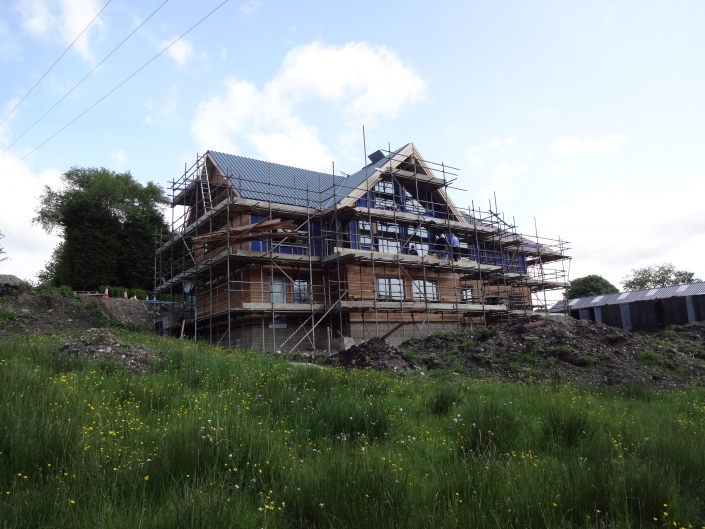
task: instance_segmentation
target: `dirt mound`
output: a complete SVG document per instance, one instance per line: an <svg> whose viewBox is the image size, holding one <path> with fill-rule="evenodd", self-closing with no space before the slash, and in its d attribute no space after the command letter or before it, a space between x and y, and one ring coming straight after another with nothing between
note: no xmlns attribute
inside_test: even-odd
<svg viewBox="0 0 705 529"><path fill-rule="evenodd" d="M89 329L85 334L76 340L69 342L60 349L60 353L69 356L77 356L97 360L108 360L120 363L129 371L134 374L144 373L148 371L151 364L163 358L163 354L140 344L121 344L113 335L109 329Z"/></svg>
<svg viewBox="0 0 705 529"><path fill-rule="evenodd" d="M6 293L18 290L24 281L13 275L6 275L0 274L0 296Z"/></svg>
<svg viewBox="0 0 705 529"><path fill-rule="evenodd" d="M0 307L13 313L14 317L10 322L0 328L0 334L71 334L106 325L109 318L114 318L113 322L148 329L152 329L152 315L145 307L144 302L112 298L105 299L99 298L67 298L57 294L42 294L32 290L25 292L12 292L0 297Z"/></svg>
<svg viewBox="0 0 705 529"><path fill-rule="evenodd" d="M102 311L110 318L116 318L121 324L129 324L146 329L151 329L153 315L142 301L116 298L100 298L100 303Z"/></svg>
<svg viewBox="0 0 705 529"><path fill-rule="evenodd" d="M352 368L369 368L377 370L383 370L404 371L415 367L407 361L404 353L395 347L390 345L380 338L376 337L364 342L353 346L345 350L334 353L325 359L324 364L342 366Z"/></svg>
<svg viewBox="0 0 705 529"><path fill-rule="evenodd" d="M608 386L642 386L660 390L692 385L705 385L705 322L673 327L654 334L636 333L606 326L600 323L559 316L535 317L490 327L479 327L469 332L437 333L426 338L408 340L398 347L417 363L427 369L450 369L474 378L501 378L521 381L551 379L562 381L572 380L590 384Z"/></svg>

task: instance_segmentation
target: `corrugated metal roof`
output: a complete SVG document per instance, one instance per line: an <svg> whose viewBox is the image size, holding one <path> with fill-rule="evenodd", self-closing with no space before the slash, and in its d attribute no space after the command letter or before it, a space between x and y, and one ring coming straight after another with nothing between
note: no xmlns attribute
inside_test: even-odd
<svg viewBox="0 0 705 529"><path fill-rule="evenodd" d="M638 301L669 298L674 297L681 297L705 294L705 282L700 282L696 283L679 285L629 292L599 296L593 296L568 300L571 310L576 310L582 308L593 308L608 305L628 303ZM564 304L561 300L548 310L551 312L564 312Z"/></svg>
<svg viewBox="0 0 705 529"><path fill-rule="evenodd" d="M239 176L244 180L242 194L244 198L268 201L284 204L304 207L308 206L324 208L332 206L335 200L340 201L381 167L392 157L407 146L405 146L352 174L346 177L283 165L215 151L208 151L213 160L222 172L230 177L237 188Z"/></svg>

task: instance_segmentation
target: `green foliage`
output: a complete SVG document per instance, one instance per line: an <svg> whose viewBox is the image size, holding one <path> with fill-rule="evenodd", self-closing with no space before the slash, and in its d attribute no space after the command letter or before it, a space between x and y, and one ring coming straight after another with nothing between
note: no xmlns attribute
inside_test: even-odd
<svg viewBox="0 0 705 529"><path fill-rule="evenodd" d="M55 250L51 260L40 274L40 279L56 286L62 283L68 284L76 290L91 290L102 284L125 284L141 288L149 288L153 277L153 256L154 234L166 226L158 205L167 203L163 190L151 182L143 186L128 173L118 173L104 169L74 167L62 175L63 187L60 191L45 187L33 222L39 224L49 233L59 231L63 237L63 242Z"/></svg>
<svg viewBox="0 0 705 529"><path fill-rule="evenodd" d="M135 296L140 300L145 300L147 296L147 292L143 289L137 288L126 288L122 286L108 286L108 293L109 297L114 298L124 298L124 292L127 291L128 293L128 298ZM105 285L98 286L98 292L103 293L106 287Z"/></svg>
<svg viewBox="0 0 705 529"><path fill-rule="evenodd" d="M658 365L663 366L666 362L666 358L665 356L655 352L652 348L648 348L641 353L640 357L643 362L650 365Z"/></svg>
<svg viewBox="0 0 705 529"><path fill-rule="evenodd" d="M268 527L279 529L294 527L574 527L701 527L705 518L705 458L703 452L705 390L698 388L662 393L601 391L564 384L516 385L414 376L401 378L398 373L295 367L283 359L146 334L117 332L122 343L142 343L166 355L150 374L131 376L119 365L57 355L63 341L37 336L0 341L0 518L6 527Z"/></svg>
<svg viewBox="0 0 705 529"><path fill-rule="evenodd" d="M85 305L86 310L92 315L100 319L107 319L107 317L102 310L100 306L99 302L94 299L89 299Z"/></svg>
<svg viewBox="0 0 705 529"><path fill-rule="evenodd" d="M9 309L0 306L0 327L1 327L14 320L17 316L15 312Z"/></svg>
<svg viewBox="0 0 705 529"><path fill-rule="evenodd" d="M410 350L404 350L404 354L407 361L411 363L414 363L416 357L414 352Z"/></svg>
<svg viewBox="0 0 705 529"><path fill-rule="evenodd" d="M472 339L469 339L464 342L463 341L462 347L468 348L472 348L474 345L474 343Z"/></svg>
<svg viewBox="0 0 705 529"><path fill-rule="evenodd" d="M685 271L678 271L672 263L663 263L662 264L649 266L638 269L632 269L631 273L624 278L621 283L626 290L632 291L659 288L674 285L692 283L701 281L693 272Z"/></svg>
<svg viewBox="0 0 705 529"><path fill-rule="evenodd" d="M58 287L54 287L49 283L42 283L36 287L37 293L46 296L60 296L65 297L69 299L76 299L74 292L72 288L66 285L62 285Z"/></svg>
<svg viewBox="0 0 705 529"><path fill-rule="evenodd" d="M595 296L605 294L610 294L619 292L617 288L608 281L599 275L589 275L584 277L575 279L570 282L570 286L566 292L566 298L573 299L590 296Z"/></svg>
<svg viewBox="0 0 705 529"><path fill-rule="evenodd" d="M558 345L560 346L555 346L551 349L551 353L558 356L564 354L568 354L573 352L573 348L567 345Z"/></svg>
<svg viewBox="0 0 705 529"><path fill-rule="evenodd" d="M597 360L591 355L586 355L584 358L585 363L588 367L592 367L596 364Z"/></svg>
<svg viewBox="0 0 705 529"><path fill-rule="evenodd" d="M524 353L522 356L522 360L524 363L535 364L537 360L535 355L531 353Z"/></svg>

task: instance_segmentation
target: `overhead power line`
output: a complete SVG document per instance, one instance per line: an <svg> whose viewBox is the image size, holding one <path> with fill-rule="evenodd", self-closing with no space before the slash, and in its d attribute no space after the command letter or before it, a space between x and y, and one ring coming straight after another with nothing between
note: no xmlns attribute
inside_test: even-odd
<svg viewBox="0 0 705 529"><path fill-rule="evenodd" d="M9 168L13 167L32 154L92 109L114 92L138 73L150 64L209 17L230 0L225 0L180 36L173 41L129 76L89 107L59 130L13 164Z"/></svg>
<svg viewBox="0 0 705 529"><path fill-rule="evenodd" d="M38 123L57 106L81 84L116 51L138 30L155 14L170 0L164 0L164 2L153 12L107 55L91 70L63 96L28 128L1 152L0 155L4 153L18 141Z"/></svg>
<svg viewBox="0 0 705 529"><path fill-rule="evenodd" d="M0 125L6 121L7 119L17 108L32 92L38 85L51 71L61 59L72 47L77 41L89 28L98 18L112 0L108 0L108 1L83 30L57 59L51 66L24 96L10 111L0 122Z"/></svg>

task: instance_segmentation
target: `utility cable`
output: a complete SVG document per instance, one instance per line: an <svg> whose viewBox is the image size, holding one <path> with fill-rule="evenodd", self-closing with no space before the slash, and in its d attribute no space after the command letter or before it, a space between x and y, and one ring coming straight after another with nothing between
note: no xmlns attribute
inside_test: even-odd
<svg viewBox="0 0 705 529"><path fill-rule="evenodd" d="M7 119L16 109L32 92L38 85L49 73L78 40L98 18L112 0L108 0L108 1L83 30L57 59L45 73L15 106L10 111L0 122L1 126Z"/></svg>
<svg viewBox="0 0 705 529"><path fill-rule="evenodd" d="M229 1L225 0L215 8L185 32L148 61L124 80L93 104L71 121L31 151L11 165L8 169L13 167L22 161L40 148L96 106L119 88L147 66L194 29Z"/></svg>
<svg viewBox="0 0 705 529"><path fill-rule="evenodd" d="M138 26L105 57L62 97L28 128L0 153L0 155L4 153L18 141L69 95L88 77L99 67L116 51L138 30L155 14L170 0L164 0L164 2Z"/></svg>

